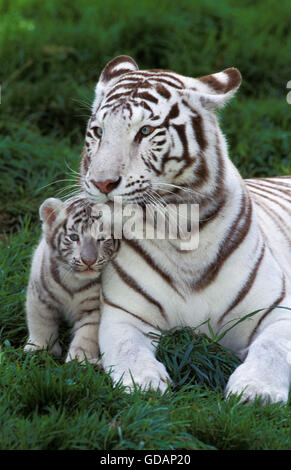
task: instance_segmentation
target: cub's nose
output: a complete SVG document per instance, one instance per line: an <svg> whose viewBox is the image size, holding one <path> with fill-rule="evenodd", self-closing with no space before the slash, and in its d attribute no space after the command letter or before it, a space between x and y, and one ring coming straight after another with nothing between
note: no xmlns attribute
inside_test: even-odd
<svg viewBox="0 0 291 470"><path fill-rule="evenodd" d="M92 258L81 256L81 259L84 264L88 266L90 266L94 264L96 262L97 258L93 258L92 256Z"/></svg>
<svg viewBox="0 0 291 470"><path fill-rule="evenodd" d="M80 256L82 261L85 265L90 266L94 264L96 262L97 258L97 249L96 244L93 239L92 241L91 239L86 240L86 238L82 246Z"/></svg>
<svg viewBox="0 0 291 470"><path fill-rule="evenodd" d="M101 193L107 194L117 187L119 184L121 180L121 177L117 177L116 179L108 179L104 181L97 181L93 179L91 179L91 183L100 190Z"/></svg>

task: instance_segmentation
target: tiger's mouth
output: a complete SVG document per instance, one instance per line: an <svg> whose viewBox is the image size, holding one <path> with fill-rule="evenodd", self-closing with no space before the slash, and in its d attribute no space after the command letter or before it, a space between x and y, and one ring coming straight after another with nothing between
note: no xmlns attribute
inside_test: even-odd
<svg viewBox="0 0 291 470"><path fill-rule="evenodd" d="M101 269L92 268L88 267L90 268L82 269L74 269L74 275L81 279L80 280L87 277L92 279L97 278L100 276Z"/></svg>

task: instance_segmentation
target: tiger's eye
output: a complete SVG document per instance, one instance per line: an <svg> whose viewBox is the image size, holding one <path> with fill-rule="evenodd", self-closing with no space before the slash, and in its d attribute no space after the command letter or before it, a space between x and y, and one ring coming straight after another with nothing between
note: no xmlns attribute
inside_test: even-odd
<svg viewBox="0 0 291 470"><path fill-rule="evenodd" d="M74 241L78 241L79 240L79 236L76 234L71 234L70 237L71 240Z"/></svg>
<svg viewBox="0 0 291 470"><path fill-rule="evenodd" d="M99 138L102 137L103 133L103 129L100 127L95 127L93 128L92 129L92 130L95 136Z"/></svg>
<svg viewBox="0 0 291 470"><path fill-rule="evenodd" d="M146 136L150 134L151 134L151 133L154 129L153 127L149 126L145 126L143 127L142 127L140 131L142 135Z"/></svg>

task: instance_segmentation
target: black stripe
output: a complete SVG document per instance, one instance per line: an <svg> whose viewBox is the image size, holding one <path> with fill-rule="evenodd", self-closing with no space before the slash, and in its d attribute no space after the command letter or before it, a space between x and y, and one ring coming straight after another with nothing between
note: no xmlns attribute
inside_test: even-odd
<svg viewBox="0 0 291 470"><path fill-rule="evenodd" d="M159 83L158 83L155 88L158 93L164 98L166 99L170 99L171 98L171 94L169 90L163 85Z"/></svg>
<svg viewBox="0 0 291 470"><path fill-rule="evenodd" d="M270 191L266 191L265 189L255 188L250 187L249 190L250 188L251 193L255 194L258 196L262 197L263 199L267 199L274 203L278 205L290 215L291 215L291 199L289 200L280 195L281 196L277 195ZM267 192L272 194L276 197L280 198L283 200L287 201L290 205L290 209L289 209L285 206L281 204L281 202L265 194L260 194L262 193L257 192L258 190L263 192Z"/></svg>
<svg viewBox="0 0 291 470"><path fill-rule="evenodd" d="M114 267L115 271L123 282L129 287L142 296L150 303L157 307L160 312L160 313L164 320L168 322L167 316L166 315L164 309L161 304L152 297L142 289L132 277L122 269L118 263L114 260L113 262L112 260L112 266Z"/></svg>
<svg viewBox="0 0 291 470"><path fill-rule="evenodd" d="M275 195L276 197L280 197L287 200L290 204L291 200L291 185L290 183L290 188L286 189L285 187L281 187L281 185L277 184L266 184L266 182L262 183L261 181L255 182L250 180L246 180L247 185L259 189L264 192L265 191L268 193ZM286 194L290 197L289 198L285 198ZM279 192L279 194L275 193L274 192L274 191Z"/></svg>
<svg viewBox="0 0 291 470"><path fill-rule="evenodd" d="M134 94L134 97L140 98L144 100L152 102L156 104L160 101L159 100L151 94L149 92L145 91L141 91L139 92Z"/></svg>
<svg viewBox="0 0 291 470"><path fill-rule="evenodd" d="M221 324L224 319L246 296L249 292L254 283L260 266L264 257L266 247L264 243L260 253L259 257L256 262L254 267L243 286L239 291L230 306L224 313L220 318L218 321L218 325L222 325Z"/></svg>
<svg viewBox="0 0 291 470"><path fill-rule="evenodd" d="M41 269L40 278L42 289L47 293L51 300L52 300L59 306L60 306L60 302L58 300L50 290L47 285L45 277L45 256L44 253L42 258L41 265Z"/></svg>
<svg viewBox="0 0 291 470"><path fill-rule="evenodd" d="M122 93L117 93L113 95L112 95L106 99L106 104L107 104L112 101L114 100L118 100L120 98L124 98L125 96L129 96L130 94L130 92L120 92Z"/></svg>
<svg viewBox="0 0 291 470"><path fill-rule="evenodd" d="M273 178L257 178L255 179L262 181L260 180L265 181L272 184L279 185L283 187L285 187L289 189L291 188L291 176L279 176L281 177ZM281 178L290 179L290 182L288 183L284 182L286 181L281 181ZM252 181L251 179L250 181Z"/></svg>
<svg viewBox="0 0 291 470"><path fill-rule="evenodd" d="M98 296L93 296L95 297L91 297L83 299L80 303L80 305L86 302L96 301L98 302L100 301L100 297Z"/></svg>
<svg viewBox="0 0 291 470"><path fill-rule="evenodd" d="M144 319L129 311L123 307L121 307L109 301L105 296L103 296L104 302L104 303L112 307L123 311L129 314L143 323L155 329L158 328Z"/></svg>
<svg viewBox="0 0 291 470"><path fill-rule="evenodd" d="M54 257L51 256L49 262L49 266L51 275L54 281L67 293L71 296L73 296L73 294L72 290L67 287L67 286L63 284L60 278L58 267L58 265Z"/></svg>
<svg viewBox="0 0 291 470"><path fill-rule="evenodd" d="M196 113L197 115L192 117L191 120L196 139L200 147L201 151L205 150L207 146L207 141L206 139L204 130L202 117Z"/></svg>
<svg viewBox="0 0 291 470"><path fill-rule="evenodd" d="M279 214L274 211L271 211L269 207L268 207L264 204L262 204L262 202L255 199L255 203L271 218L274 224L278 227L280 231L283 235L290 246L291 248L291 237L289 234L288 227L285 221ZM253 194L257 194L254 191Z"/></svg>
<svg viewBox="0 0 291 470"><path fill-rule="evenodd" d="M87 322L77 327L74 327L73 329L73 333L75 333L79 330L85 326L89 326L93 325L97 326L101 323L99 322ZM96 343L97 344L98 344L97 340Z"/></svg>
<svg viewBox="0 0 291 470"><path fill-rule="evenodd" d="M243 192L241 200L241 207L237 216L227 232L227 233L222 242L221 242L214 260L210 263L204 271L199 280L194 282L193 287L194 290L201 290L207 287L210 283L214 281L223 265L229 257L240 245L246 236L251 225L252 217L252 206L251 201L247 193Z"/></svg>
<svg viewBox="0 0 291 470"><path fill-rule="evenodd" d="M181 124L177 125L178 124L172 124L172 128L174 128L178 135L183 147L183 154L181 160L188 160L189 156L189 148L188 141L186 133L186 128L185 124Z"/></svg>
<svg viewBox="0 0 291 470"><path fill-rule="evenodd" d="M167 284L181 297L185 300L185 299L175 286L172 278L158 266L151 256L144 250L136 240L131 240L125 239L124 242L126 244L132 249L140 256L141 256L146 263L157 273L158 273Z"/></svg>
<svg viewBox="0 0 291 470"><path fill-rule="evenodd" d="M160 78L158 79L163 78L165 77L175 81L179 84L180 87L184 87L184 83L178 78L173 74L172 75L171 71L166 71L162 69L153 69L150 71L154 72L153 78L155 79Z"/></svg>
<svg viewBox="0 0 291 470"><path fill-rule="evenodd" d="M178 117L180 113L180 111L177 103L175 103L171 108L168 114L164 120L164 121L161 125L161 127L167 127L169 126L169 122L174 119Z"/></svg>
<svg viewBox="0 0 291 470"><path fill-rule="evenodd" d="M272 305L261 317L256 326L250 335L248 339L247 345L249 346L250 345L253 338L259 327L262 322L270 312L280 305L286 294L286 280L285 276L283 276L282 281L282 286L281 291L279 296Z"/></svg>
<svg viewBox="0 0 291 470"><path fill-rule="evenodd" d="M96 286L100 285L100 273L98 277L99 278L94 279L83 286L78 288L79 289L74 290L74 294L77 293L79 293Z"/></svg>
<svg viewBox="0 0 291 470"><path fill-rule="evenodd" d="M53 319L50 320L55 321L55 319L57 312L57 308L51 304L48 300L44 298L43 294L43 290L39 284L39 283L35 281L30 284L30 288L35 291L39 301L45 305L45 306L53 316ZM46 317L44 317L40 312L38 313L42 318L46 318L50 319L50 316Z"/></svg>

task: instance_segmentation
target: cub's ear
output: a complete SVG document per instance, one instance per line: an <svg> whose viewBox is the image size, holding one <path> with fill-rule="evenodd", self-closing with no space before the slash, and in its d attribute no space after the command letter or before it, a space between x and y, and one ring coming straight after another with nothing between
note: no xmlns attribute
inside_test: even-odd
<svg viewBox="0 0 291 470"><path fill-rule="evenodd" d="M212 110L223 107L233 96L240 86L242 79L240 72L235 68L229 68L221 72L201 77L194 80L193 86L191 92L197 96L194 97L198 97L201 103L207 110Z"/></svg>
<svg viewBox="0 0 291 470"><path fill-rule="evenodd" d="M95 100L93 106L93 110L96 110L97 105L100 101L104 95L105 89L113 87L116 82L120 77L126 73L131 72L138 70L138 67L134 60L131 57L122 55L115 58L108 63L103 70L101 74L95 90Z"/></svg>
<svg viewBox="0 0 291 470"><path fill-rule="evenodd" d="M54 198L49 198L44 201L40 207L39 212L40 218L44 223L49 225L50 227L56 219L60 211L63 206L63 202L61 200Z"/></svg>
<svg viewBox="0 0 291 470"><path fill-rule="evenodd" d="M118 239L111 239L113 240L112 243L112 247L114 255L114 257L116 256L118 251L120 247L120 240Z"/></svg>
<svg viewBox="0 0 291 470"><path fill-rule="evenodd" d="M111 257L111 259L113 259L117 256L120 246L120 241L119 239L109 238L105 240L105 246L107 249Z"/></svg>

